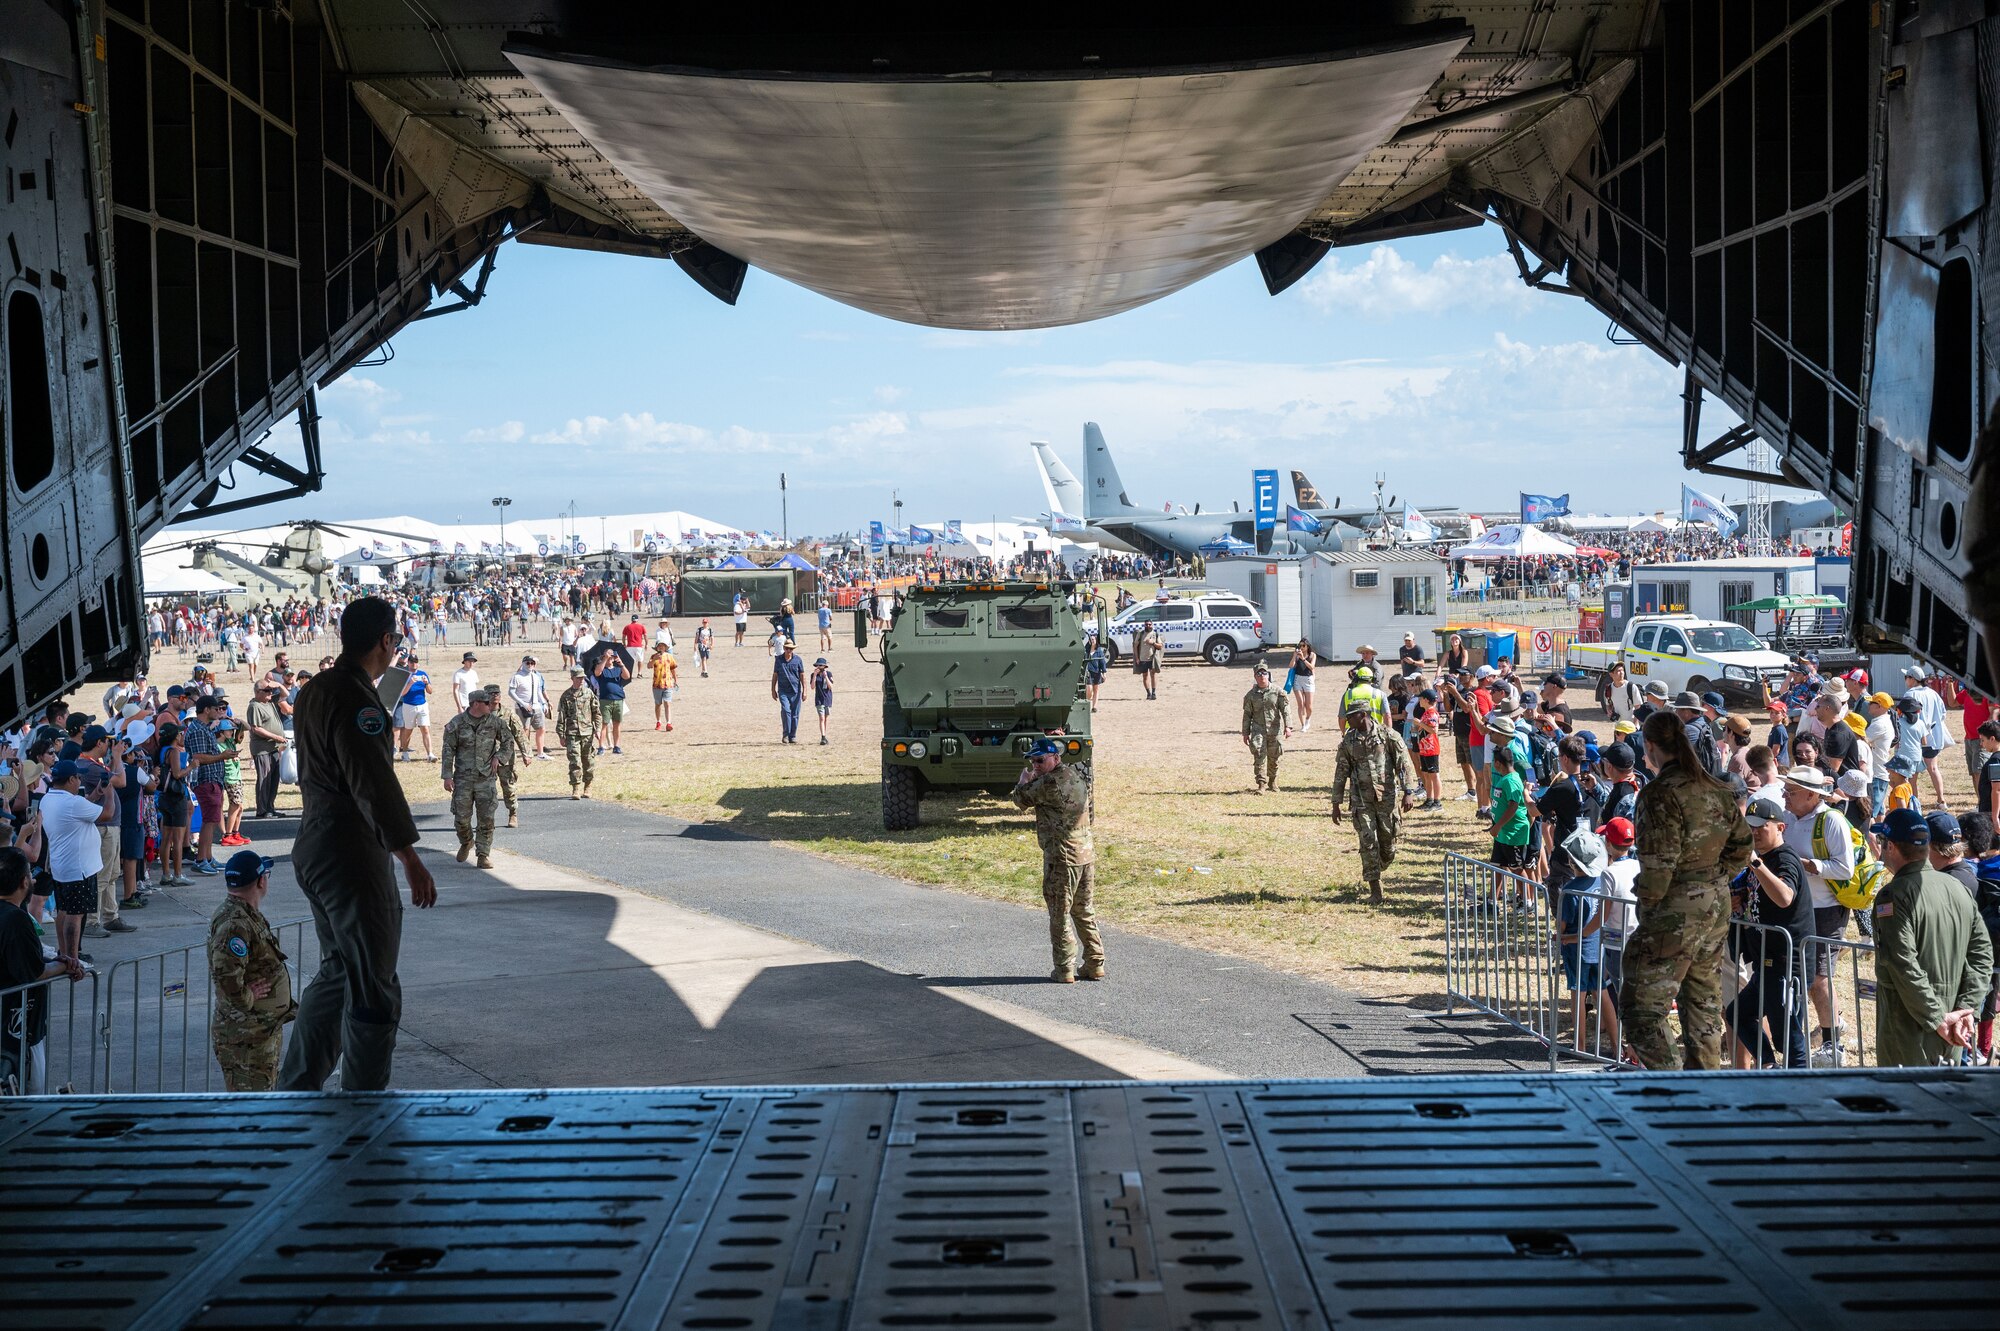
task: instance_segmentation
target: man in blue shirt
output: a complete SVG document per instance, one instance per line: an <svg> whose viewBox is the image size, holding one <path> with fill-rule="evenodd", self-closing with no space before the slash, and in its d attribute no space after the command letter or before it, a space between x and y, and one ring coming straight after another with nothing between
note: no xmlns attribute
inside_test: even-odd
<svg viewBox="0 0 2000 1331"><path fill-rule="evenodd" d="M779 703L782 742L795 743L804 686L804 661L797 656L793 640L789 637L784 640L780 656L775 660L772 681L772 698Z"/></svg>
<svg viewBox="0 0 2000 1331"><path fill-rule="evenodd" d="M821 651L833 651L832 631L833 615L831 607L823 601L817 609L817 618Z"/></svg>
<svg viewBox="0 0 2000 1331"><path fill-rule="evenodd" d="M625 685L630 677L616 651L606 651L599 659L593 678L600 701L600 707L604 720L602 737L607 738L613 754L622 754L621 740L622 722L625 710ZM601 743L597 748L601 754L603 747Z"/></svg>
<svg viewBox="0 0 2000 1331"><path fill-rule="evenodd" d="M412 730L420 732L425 749L424 762L434 761L429 730L428 692L431 678L411 657L400 657L397 664L406 666L409 675L397 708L397 747L399 761L409 761Z"/></svg>

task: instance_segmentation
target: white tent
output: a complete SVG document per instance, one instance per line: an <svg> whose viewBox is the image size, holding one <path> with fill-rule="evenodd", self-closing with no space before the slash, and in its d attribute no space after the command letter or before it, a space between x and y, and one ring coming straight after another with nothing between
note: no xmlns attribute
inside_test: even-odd
<svg viewBox="0 0 2000 1331"><path fill-rule="evenodd" d="M1492 560L1544 556L1558 556L1575 554L1575 546L1559 537L1531 526L1508 524L1492 528L1480 539L1450 549L1449 556L1453 559L1478 560Z"/></svg>

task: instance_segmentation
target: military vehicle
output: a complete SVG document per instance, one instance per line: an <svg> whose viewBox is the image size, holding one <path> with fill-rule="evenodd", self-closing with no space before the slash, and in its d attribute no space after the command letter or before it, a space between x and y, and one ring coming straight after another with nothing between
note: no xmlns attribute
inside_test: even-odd
<svg viewBox="0 0 2000 1331"><path fill-rule="evenodd" d="M1006 582L954 582L910 588L879 643L883 677L882 814L887 831L917 827L921 800L928 791L979 790L1005 795L1017 782L1031 740L1048 733L1063 739L1065 762L1088 763L1092 756L1091 719L1084 683L1085 630L1081 619L1068 603L1073 583L1012 581ZM865 615L856 612L855 640L864 657L871 635ZM1103 633L1103 607L1097 608L1098 632Z"/></svg>

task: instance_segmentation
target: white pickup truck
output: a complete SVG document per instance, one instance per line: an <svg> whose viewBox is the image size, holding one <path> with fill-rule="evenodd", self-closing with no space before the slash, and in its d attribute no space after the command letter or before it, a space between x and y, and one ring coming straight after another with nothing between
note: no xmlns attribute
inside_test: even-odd
<svg viewBox="0 0 2000 1331"><path fill-rule="evenodd" d="M1677 614L1636 617L1628 621L1622 643L1573 643L1567 648L1566 664L1594 675L1607 672L1614 663L1624 662L1630 679L1643 685L1659 679L1674 693L1715 691L1754 703L1763 701L1767 688L1773 695L1782 689L1787 659L1739 624Z"/></svg>

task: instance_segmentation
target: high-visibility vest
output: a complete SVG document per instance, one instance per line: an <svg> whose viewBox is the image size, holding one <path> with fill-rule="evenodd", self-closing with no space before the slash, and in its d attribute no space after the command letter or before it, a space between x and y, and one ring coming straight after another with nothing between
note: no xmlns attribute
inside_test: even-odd
<svg viewBox="0 0 2000 1331"><path fill-rule="evenodd" d="M1345 717L1351 704L1358 701L1367 703L1373 716L1380 722L1387 724L1386 696L1382 691L1367 683L1354 683L1344 692L1341 700L1340 715Z"/></svg>

